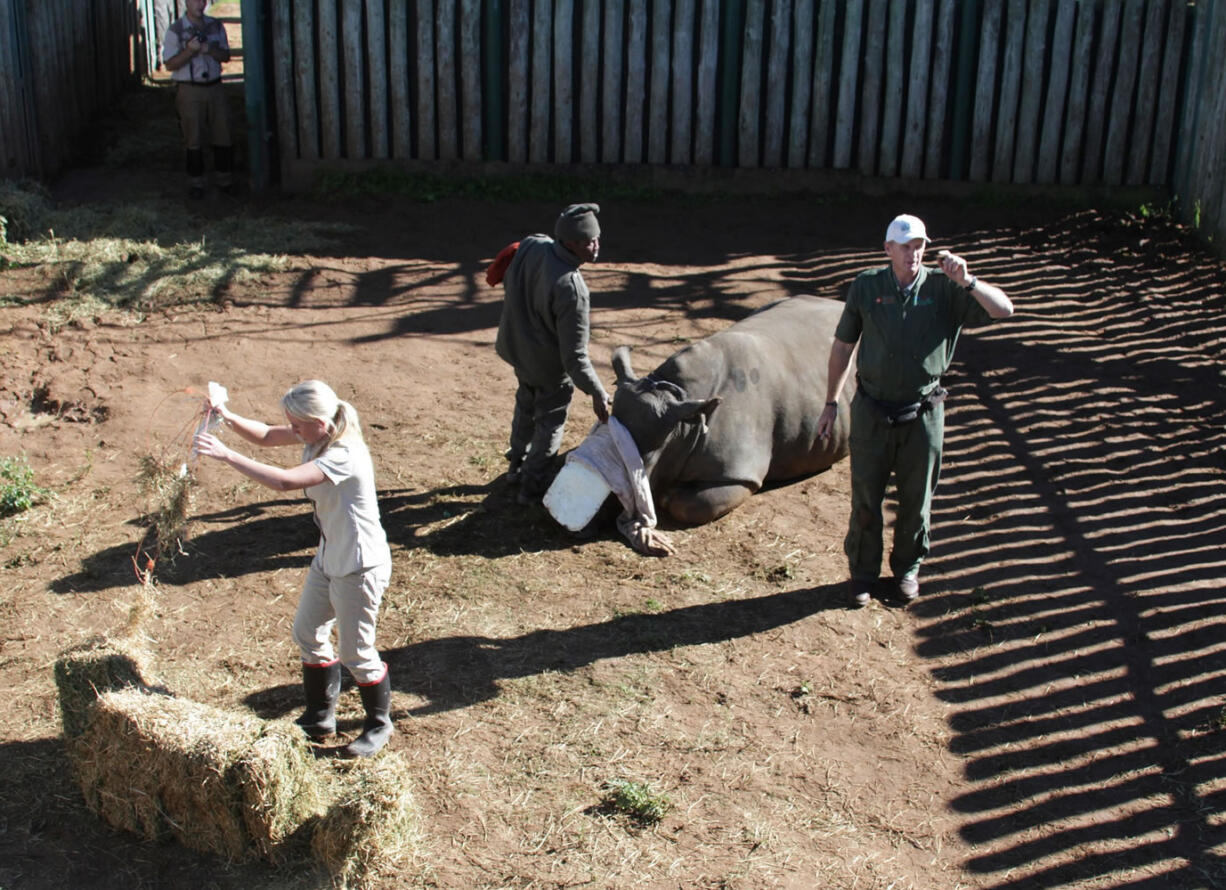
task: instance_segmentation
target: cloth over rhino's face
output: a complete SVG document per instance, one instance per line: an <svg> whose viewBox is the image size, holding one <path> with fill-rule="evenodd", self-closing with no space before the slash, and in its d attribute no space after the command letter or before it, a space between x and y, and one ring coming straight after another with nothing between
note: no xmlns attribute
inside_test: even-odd
<svg viewBox="0 0 1226 890"><path fill-rule="evenodd" d="M635 377L630 366L628 347L617 348L613 356L613 363L617 378L612 413L631 435L645 463L650 455L663 445L672 431L681 423L701 423L705 432L707 418L721 401L717 398L704 401L688 399L684 389L671 381L654 379L649 375L642 378Z"/></svg>

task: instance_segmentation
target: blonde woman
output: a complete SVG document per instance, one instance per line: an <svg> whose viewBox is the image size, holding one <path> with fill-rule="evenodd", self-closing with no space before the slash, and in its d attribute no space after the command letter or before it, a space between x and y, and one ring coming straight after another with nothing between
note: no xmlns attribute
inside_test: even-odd
<svg viewBox="0 0 1226 890"><path fill-rule="evenodd" d="M301 652L306 712L296 721L313 740L325 739L336 732L335 708L341 685L341 663L356 680L366 714L362 734L345 748L350 756L371 756L383 747L392 733L389 672L375 645L377 614L391 571L390 551L380 519L371 456L362 437L356 410L322 381L310 380L295 385L280 399L286 422L275 426L239 416L222 404L211 405L226 425L247 441L260 447L303 444L302 464L287 469L265 464L235 452L214 436L203 432L193 439L196 453L224 462L256 482L278 491L302 490L313 503L315 521L321 533L318 549L308 571L294 621L293 636ZM338 657L330 639L334 625L337 633Z"/></svg>

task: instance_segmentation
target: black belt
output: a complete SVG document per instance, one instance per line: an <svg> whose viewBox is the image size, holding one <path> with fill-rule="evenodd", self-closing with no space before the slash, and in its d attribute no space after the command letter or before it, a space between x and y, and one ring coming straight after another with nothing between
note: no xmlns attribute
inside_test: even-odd
<svg viewBox="0 0 1226 890"><path fill-rule="evenodd" d="M912 422L922 415L932 410L934 406L943 403L949 392L939 384L918 401L909 403L895 403L876 399L863 389L857 376L858 391L879 411L890 426L899 426Z"/></svg>

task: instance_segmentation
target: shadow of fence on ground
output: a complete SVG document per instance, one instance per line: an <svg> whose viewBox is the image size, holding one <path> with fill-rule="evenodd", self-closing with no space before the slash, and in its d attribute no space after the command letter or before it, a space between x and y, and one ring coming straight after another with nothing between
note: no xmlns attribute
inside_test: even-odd
<svg viewBox="0 0 1226 890"><path fill-rule="evenodd" d="M981 243L975 267L1015 296L1016 318L966 339L949 379L945 476L935 504L933 576L921 603L920 654L932 661L940 697L952 705L953 750L964 758L969 790L950 801L975 852L965 867L999 890L1078 887L1179 888L1226 887L1226 590L1226 377L1221 376L1226 320L1226 273L1174 232L1108 254L1097 239L1099 219L1072 217L1035 232L1031 256L994 256L990 236Z"/></svg>

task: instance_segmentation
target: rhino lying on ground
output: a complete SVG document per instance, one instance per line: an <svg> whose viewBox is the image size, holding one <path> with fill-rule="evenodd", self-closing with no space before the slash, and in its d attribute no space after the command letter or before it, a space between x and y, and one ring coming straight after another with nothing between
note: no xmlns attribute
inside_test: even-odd
<svg viewBox="0 0 1226 890"><path fill-rule="evenodd" d="M833 299L804 296L774 302L723 331L681 349L644 378L634 377L628 347L617 348L612 360L617 379L612 415L625 426L639 450L658 512L684 524L703 524L728 513L767 483L789 481L826 469L848 454L850 402L855 390L854 365L849 374L833 435L822 441L815 431L826 400L828 355L843 304Z"/></svg>

